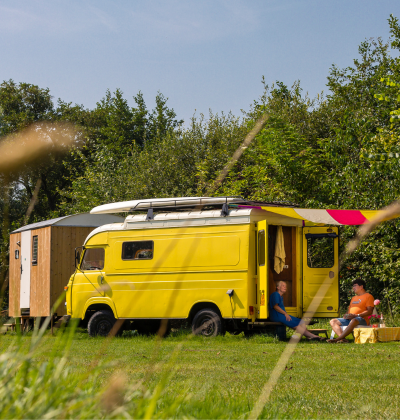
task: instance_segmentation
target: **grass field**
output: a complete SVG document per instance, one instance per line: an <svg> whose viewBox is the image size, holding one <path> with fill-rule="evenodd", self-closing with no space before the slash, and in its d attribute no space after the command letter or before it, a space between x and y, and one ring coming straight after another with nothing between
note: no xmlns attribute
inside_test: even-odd
<svg viewBox="0 0 400 420"><path fill-rule="evenodd" d="M52 337L47 331L41 338L31 333L20 338L14 333L1 336L0 341L1 354L0 359L1 384L0 391L0 418L247 418L286 344L278 341L273 336L258 335L247 338L243 336L228 336L209 339L189 336L185 331L176 332L163 340L141 336L125 336L109 340L102 338L90 338L84 330L69 331L65 330ZM298 345L261 415L262 418L400 418L400 342L370 345L313 343L304 341Z"/></svg>

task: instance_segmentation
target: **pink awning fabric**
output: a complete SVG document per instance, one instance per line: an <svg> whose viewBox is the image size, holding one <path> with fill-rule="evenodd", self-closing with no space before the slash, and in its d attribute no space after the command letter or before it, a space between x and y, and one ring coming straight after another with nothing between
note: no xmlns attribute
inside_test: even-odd
<svg viewBox="0 0 400 420"><path fill-rule="evenodd" d="M259 208L270 212L316 224L339 225L361 225L369 222L381 212L380 210L351 210L329 209L308 209L292 208L278 207L260 206ZM250 207L241 205L238 207ZM396 217L400 217L399 213Z"/></svg>

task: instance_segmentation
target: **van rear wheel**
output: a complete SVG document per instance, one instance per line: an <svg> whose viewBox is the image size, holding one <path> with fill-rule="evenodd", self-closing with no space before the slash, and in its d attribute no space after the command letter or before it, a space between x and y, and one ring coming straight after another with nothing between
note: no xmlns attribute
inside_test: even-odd
<svg viewBox="0 0 400 420"><path fill-rule="evenodd" d="M199 311L195 316L192 323L192 333L195 335L201 335L207 337L214 337L223 333L223 322L221 316L214 310L210 308L206 308Z"/></svg>
<svg viewBox="0 0 400 420"><path fill-rule="evenodd" d="M108 336L112 329L112 328L116 322L113 312L108 310L101 310L94 313L91 317L88 323L88 332L91 337L97 336ZM120 333L122 332L122 328L120 328Z"/></svg>

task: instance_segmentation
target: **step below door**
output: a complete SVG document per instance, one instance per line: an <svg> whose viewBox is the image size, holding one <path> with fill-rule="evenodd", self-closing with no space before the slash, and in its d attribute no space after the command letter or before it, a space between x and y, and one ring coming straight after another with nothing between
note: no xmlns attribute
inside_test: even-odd
<svg viewBox="0 0 400 420"><path fill-rule="evenodd" d="M339 260L338 227L305 227L303 230L303 312L305 316L326 317L338 316L339 302L339 291L338 270Z"/></svg>

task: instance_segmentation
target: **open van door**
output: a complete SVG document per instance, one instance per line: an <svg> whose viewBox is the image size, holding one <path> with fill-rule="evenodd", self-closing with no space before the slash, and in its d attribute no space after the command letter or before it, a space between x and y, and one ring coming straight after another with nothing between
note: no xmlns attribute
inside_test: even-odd
<svg viewBox="0 0 400 420"><path fill-rule="evenodd" d="M268 269L267 263L268 264L267 252L268 248L268 229L267 224L265 220L258 222L257 229L257 266L259 282L257 293L257 302L259 302L259 313L258 318L262 319L266 319L268 316L268 281L267 277Z"/></svg>
<svg viewBox="0 0 400 420"><path fill-rule="evenodd" d="M339 262L338 227L303 227L303 313L306 313L313 299L317 294L321 287L320 295L321 301L315 309L314 317L329 317L338 316L339 304L339 291L338 270Z"/></svg>

